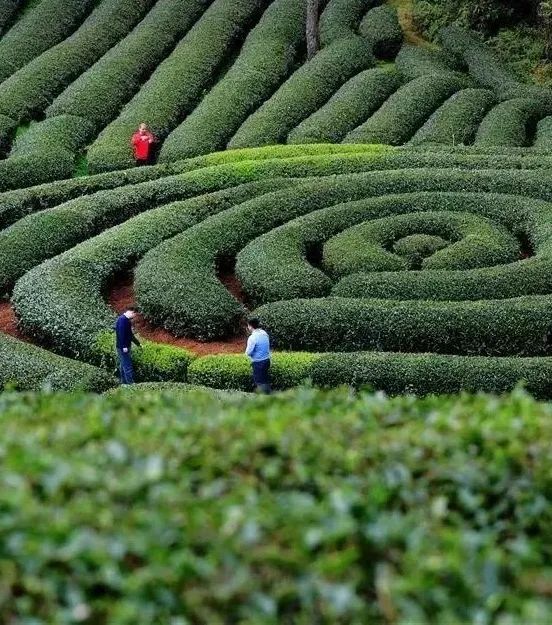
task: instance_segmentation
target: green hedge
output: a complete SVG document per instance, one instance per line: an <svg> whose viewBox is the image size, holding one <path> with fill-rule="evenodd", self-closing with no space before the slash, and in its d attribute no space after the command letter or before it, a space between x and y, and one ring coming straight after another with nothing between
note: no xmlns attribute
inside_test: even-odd
<svg viewBox="0 0 552 625"><path fill-rule="evenodd" d="M188 369L188 378L191 384L227 390L253 391L251 363L245 355L234 355L222 354L197 358ZM278 352L273 355L271 361L271 382L274 390L288 389L305 383L311 376L311 369L313 364L319 356L315 354Z"/></svg>
<svg viewBox="0 0 552 625"><path fill-rule="evenodd" d="M305 35L305 3L294 0L275 0L265 12L257 25L251 30L237 59L228 71L204 98L198 106L169 136L163 145L160 154L160 161L171 161L223 149L247 117L274 93L292 71L299 58L299 52Z"/></svg>
<svg viewBox="0 0 552 625"><path fill-rule="evenodd" d="M401 48L395 60L396 68L399 73L405 80L410 81L428 74L441 74L462 69L461 65L450 55L441 50L436 50L406 43Z"/></svg>
<svg viewBox="0 0 552 625"><path fill-rule="evenodd" d="M271 150L267 151L266 160L260 159L256 162L247 161L231 163L234 157L231 153L215 156L207 161L224 163L228 159L229 164L216 167L207 167L194 171L195 163L187 163L191 171L186 173L136 185L126 186L76 198L65 203L25 217L0 233L0 289L6 289L26 271L45 260L110 227L114 226L139 213L174 200L184 199L268 177L289 177L304 175L308 172L317 175L336 173L348 169L358 159L357 167L362 170L377 167L377 162L386 149L375 147L363 152L331 156L323 151L321 156L270 159Z"/></svg>
<svg viewBox="0 0 552 625"><path fill-rule="evenodd" d="M188 369L195 356L187 350L181 348L141 339L141 348L133 348L131 353L135 372L135 377L138 382L186 382ZM91 342L84 346L78 357L82 359L86 359L118 374L118 360L116 356L114 325L115 317L112 313L111 319L95 335L91 330L91 323L75 331L75 336L71 338L72 346L78 346L78 341L87 339ZM21 324L29 334L35 334L43 338L46 331L47 321L34 333L31 326L26 325L33 312L32 305L24 309L27 314ZM56 350L71 352L71 346L67 344L68 336L62 337L62 328L57 331ZM62 346L64 339L66 343L66 351ZM50 308L45 314L52 313ZM65 319L58 315L58 319ZM99 327L98 322L94 324Z"/></svg>
<svg viewBox="0 0 552 625"><path fill-rule="evenodd" d="M15 121L8 117L0 114L0 157L4 157L10 149L11 142L16 130L17 124Z"/></svg>
<svg viewBox="0 0 552 625"><path fill-rule="evenodd" d="M18 12L24 4L26 0L0 0L0 35L9 28L12 22L15 18Z"/></svg>
<svg viewBox="0 0 552 625"><path fill-rule="evenodd" d="M321 42L324 47L342 38L350 37L354 35L358 34L361 21L366 12L376 4L379 0L329 0L326 7L321 15L319 25Z"/></svg>
<svg viewBox="0 0 552 625"><path fill-rule="evenodd" d="M18 121L27 120L39 115L57 95L85 70L95 62L133 28L153 4L155 0L106 0L100 3L78 30L66 40L51 48L9 77L3 84L0 93L0 113L7 115Z"/></svg>
<svg viewBox="0 0 552 625"><path fill-rule="evenodd" d="M515 98L501 103L492 109L483 120L475 138L475 146L500 146L526 146L531 143L537 121L552 113L552 99L548 101L525 98Z"/></svg>
<svg viewBox="0 0 552 625"><path fill-rule="evenodd" d="M296 144L309 143L338 143L351 131L360 125L381 107L382 105L400 85L400 80L394 70L377 68L367 70L358 74L345 83L325 105L304 120L293 130L288 134L288 143Z"/></svg>
<svg viewBox="0 0 552 625"><path fill-rule="evenodd" d="M413 234L404 237L396 241L393 245L393 252L405 260L409 268L419 268L423 265L424 260L447 247L448 241L442 237L437 235L421 234Z"/></svg>
<svg viewBox="0 0 552 625"><path fill-rule="evenodd" d="M62 93L50 106L46 112L48 118L66 114L83 117L94 123L96 130L100 130L117 116L124 105L139 89L142 84L172 50L177 42L182 38L210 3L210 0L162 0L155 4L151 10L129 35L112 48L91 68L83 74Z"/></svg>
<svg viewBox="0 0 552 625"><path fill-rule="evenodd" d="M23 188L71 177L74 171L75 159L74 154L62 149L53 153L36 153L0 160L0 191Z"/></svg>
<svg viewBox="0 0 552 625"><path fill-rule="evenodd" d="M466 86L464 79L454 74L437 74L422 76L401 87L363 124L346 135L345 142L369 143L378 143L392 145L400 145L406 143L427 120L443 102L455 93Z"/></svg>
<svg viewBox="0 0 552 625"><path fill-rule="evenodd" d="M167 167L161 166L156 166L90 176L39 184L2 193L0 197L0 227L4 228L25 216L34 213L50 208L81 196L85 196L98 191L117 188L126 184L134 184L153 179L159 178L170 173ZM37 166L40 172L42 155L38 155ZM71 154L72 162L75 158ZM9 162L15 161L12 157ZM35 154L30 158L36 158Z"/></svg>
<svg viewBox="0 0 552 625"><path fill-rule="evenodd" d="M73 199L99 191L147 181L174 174L210 166L248 160L267 160L281 158L292 158L313 156L318 157L332 154L365 153L373 153L375 148L370 146L340 145L272 146L268 148L227 151L212 154L187 161L180 161L176 163L137 168L60 181L0 194L0 224L3 228L28 214L43 210ZM545 166L540 160L533 160L535 166ZM516 156L512 161L513 166L519 160Z"/></svg>
<svg viewBox="0 0 552 625"><path fill-rule="evenodd" d="M25 13L18 21L0 40L0 83L38 56L70 35L79 25L96 4L95 0L80 0L76 2L65 0L46 0L38 3ZM9 4L13 7L16 3L8 0Z"/></svg>
<svg viewBox="0 0 552 625"><path fill-rule="evenodd" d="M320 51L314 58L303 65L282 85L278 91L243 123L229 143L229 149L251 146L271 145L285 142L291 130L326 103L333 94L348 80L374 64L370 43L361 37L353 37L339 40Z"/></svg>
<svg viewBox="0 0 552 625"><path fill-rule="evenodd" d="M65 391L81 390L95 392L102 392L115 385L115 379L100 369L89 365L56 355L50 352L0 333L0 390L7 388L14 388L20 390L38 390L47 389Z"/></svg>
<svg viewBox="0 0 552 625"><path fill-rule="evenodd" d="M396 8L388 5L382 5L372 9L366 13L359 27L360 34L369 39L372 43L374 55L378 58L387 60L394 59L402 45L404 37L403 31L399 22Z"/></svg>
<svg viewBox="0 0 552 625"><path fill-rule="evenodd" d="M495 191L550 198L549 179L540 172L492 171L468 172L470 171L424 169L400 170L373 172L363 174L336 176L297 183L292 188L274 192L212 217L148 253L138 266L136 274L136 291L139 303L149 317L177 334L189 334L208 339L234 332L243 317L243 308L218 281L215 270L217 260L231 258L253 239L292 219L330 205L345 201L394 193L407 193L439 190L460 191L470 186L484 192ZM283 265L282 284L306 289L306 278ZM278 263L271 263L270 284L275 284ZM334 156L333 163L337 170L338 161ZM249 296L255 298L249 289Z"/></svg>
<svg viewBox="0 0 552 625"><path fill-rule="evenodd" d="M543 149L548 150L552 145L552 116L547 116L540 120L537 125L536 134L534 143L534 147L538 149Z"/></svg>
<svg viewBox="0 0 552 625"><path fill-rule="evenodd" d="M416 353L431 352L466 355L480 355L499 356L524 355L534 356L547 355L552 351L547 338L552 324L551 299L549 295L506 299L452 302L442 301L408 301L353 299L335 297L323 299L300 299L270 303L258 308L255 312L279 349L313 351L392 351Z"/></svg>
<svg viewBox="0 0 552 625"><path fill-rule="evenodd" d="M519 242L506 228L484 217L465 212L443 211L436 212L416 212L379 218L355 224L328 240L324 246L322 264L326 272L335 279L359 272L383 272L420 268L409 266L407 259L388 250L403 237L423 233L441 237L450 244L422 261L421 269L428 270L444 269L457 271L499 265L520 260ZM388 269L390 261L392 267Z"/></svg>
<svg viewBox="0 0 552 625"><path fill-rule="evenodd" d="M134 166L130 137L140 123L146 121L157 137L163 139L194 109L206 90L210 87L221 67L247 30L251 22L268 4L269 0L215 0L165 61L161 63L141 89L122 111L118 118L103 131L88 151L89 168L92 173Z"/></svg>
<svg viewBox="0 0 552 625"><path fill-rule="evenodd" d="M31 125L27 132L17 137L10 155L10 157L42 154L46 157L50 155L55 155L59 150L75 154L91 139L94 133L94 126L90 121L84 118L71 115L59 115Z"/></svg>
<svg viewBox="0 0 552 625"><path fill-rule="evenodd" d="M135 261L164 240L192 226L212 214L278 187L278 182L267 180L162 206L157 209L148 211L79 245L30 271L16 284L12 299L21 324L26 333L54 347L57 351L100 363L105 352L112 357L114 353L113 336L104 344L103 334L113 328L114 314L103 298L106 288L122 273L132 268ZM172 372L170 348L163 347L161 355L147 354L155 348L151 346L146 349L135 351L135 357L142 370L153 360L153 369L162 370L163 379L183 379L180 365ZM141 376L144 380L158 379L159 373L142 371ZM166 352L167 364L160 362ZM175 350L174 354L179 357L183 350Z"/></svg>
<svg viewBox="0 0 552 625"><path fill-rule="evenodd" d="M519 392L508 397L395 398L302 390L280 397L219 400L198 392L186 399L159 394L108 397L5 395L1 400L5 484L0 493L5 539L5 558L13 563L0 613L1 621L63 623L68 614L97 623L148 625L152 623L344 623L409 623L546 622L552 607L546 589L552 527L546 499L550 486L550 409Z"/></svg>
<svg viewBox="0 0 552 625"><path fill-rule="evenodd" d="M455 145L460 144L466 145L473 142L479 127L488 112L496 103L496 99L492 91L481 89L466 89L457 92L443 104L415 134L410 143L416 145L431 143L435 143Z"/></svg>
<svg viewBox="0 0 552 625"><path fill-rule="evenodd" d="M177 165L181 169L191 169L188 173L159 180L103 191L76 198L58 206L28 215L0 233L0 286L5 290L27 270L87 238L136 214L161 204L269 177L323 176L347 172L445 165L468 169L479 167L519 167L525 164L539 168L548 166L546 158L508 157L502 158L492 155L471 155L462 153L447 155L437 152L420 153L409 150L396 151L374 146L344 146L328 151L327 146L291 147L287 148L224 153ZM43 208L65 196L89 192L99 185L111 186L119 181L139 180L161 175L163 169L153 168L129 173L111 174L47 187L42 201L43 187L5 194L4 218ZM520 174L513 172L510 176L523 192L547 199L546 176L537 169ZM493 191L496 184L499 192L516 193L517 189L506 181L502 187L501 175L491 173L483 175L486 191ZM24 184L30 184L29 172L22 166L20 174ZM247 161L254 154L260 156L256 162ZM57 156L51 160L54 168L59 166ZM228 164L215 167L207 166L218 162ZM383 185L388 175L393 179L394 174L383 174ZM409 181L416 174L403 174ZM288 156L298 154L306 150L307 156ZM443 179L441 174L434 173L438 182ZM430 185L423 173L423 184ZM466 176L469 185L469 172L458 176ZM206 164L206 169L192 170ZM15 157L5 163L15 163Z"/></svg>
<svg viewBox="0 0 552 625"><path fill-rule="evenodd" d="M330 206L298 218L252 241L237 255L236 272L249 301L255 305L268 302L303 297L320 297L330 294L333 281L317 267L330 264L332 241L334 249L334 264L355 263L367 253L366 241L351 240L337 246L331 237L356 224L386 216L412 214L406 222L440 215L434 211L464 211L492 219L516 234L532 241L539 255L548 258L547 241L549 204L545 202L494 194L442 193L412 192L402 195L394 194ZM485 299L547 292L548 263L539 261L492 268L487 271L459 272L395 272L406 268L405 260L389 253L383 255L381 247L371 248L377 252L377 260L394 272L353 275L342 280L333 290L336 295L344 297L370 297L390 299ZM491 265L504 250L490 245L490 241L476 236L455 244L427 263L437 265L440 259L452 259L467 266ZM349 194L356 187L358 196L377 194L377 190L364 180L348 177L334 183L337 193ZM416 178L410 171L403 182L397 174L394 190L432 188L431 176L424 183L422 171ZM372 174L383 189L390 184L382 175ZM508 238L507 250L515 260L515 249ZM315 266L309 262L313 250L317 251ZM453 184L459 188L464 184L461 177ZM454 177L450 175L448 185L452 186ZM412 211L425 211L417 217Z"/></svg>
<svg viewBox="0 0 552 625"><path fill-rule="evenodd" d="M552 358L500 358L469 356L443 356L432 354L354 353L350 354L338 353L325 355L313 362L310 373L311 378L316 386L331 387L346 385L359 388L367 387L394 395L409 393L420 395L466 392L484 392L501 393L510 391L522 382L531 393L538 397L551 398L550 381L552 377Z"/></svg>

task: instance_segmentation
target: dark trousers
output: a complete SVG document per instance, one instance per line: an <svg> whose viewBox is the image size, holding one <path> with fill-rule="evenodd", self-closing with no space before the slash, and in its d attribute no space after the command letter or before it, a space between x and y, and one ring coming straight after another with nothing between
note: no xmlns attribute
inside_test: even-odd
<svg viewBox="0 0 552 625"><path fill-rule="evenodd" d="M253 381L258 391L267 394L271 394L270 371L270 359L258 362L252 362Z"/></svg>
<svg viewBox="0 0 552 625"><path fill-rule="evenodd" d="M125 385L134 383L134 374L132 361L130 347L126 353L121 349L118 348L117 351L119 360L120 368L120 376L121 384Z"/></svg>

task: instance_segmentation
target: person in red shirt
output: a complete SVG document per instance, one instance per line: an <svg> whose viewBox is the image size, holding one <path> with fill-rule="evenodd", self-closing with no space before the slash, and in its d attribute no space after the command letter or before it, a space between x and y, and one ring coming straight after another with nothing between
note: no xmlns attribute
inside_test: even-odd
<svg viewBox="0 0 552 625"><path fill-rule="evenodd" d="M151 146L155 141L155 137L150 131L145 123L141 123L137 131L132 135L132 146L134 155L137 165L145 165L149 164L151 153Z"/></svg>

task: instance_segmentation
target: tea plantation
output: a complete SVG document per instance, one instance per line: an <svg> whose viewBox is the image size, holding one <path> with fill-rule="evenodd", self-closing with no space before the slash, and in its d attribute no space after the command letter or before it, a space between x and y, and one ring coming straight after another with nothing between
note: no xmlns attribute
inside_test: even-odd
<svg viewBox="0 0 552 625"><path fill-rule="evenodd" d="M305 1L297 0L106 0L96 3L44 0L19 7L6 2L4 35L0 40L0 137L4 157L0 162L0 286L11 303L4 306L17 322L17 332L3 324L0 339L0 379L18 389L105 390L114 385L113 310L108 297L111 288L132 271L134 299L147 321L177 337L221 342L240 335L246 315L254 310L270 333L277 351L272 368L276 389L311 381L318 386L370 386L393 394L513 389L521 380L537 397L549 397L552 348L550 342L550 159L552 92L514 77L473 34L452 24L441 33L442 47L406 43L395 8L370 0L328 0L320 17L321 50L309 61L304 54ZM136 356L137 376L142 382L189 383L227 389L250 390L248 362L238 355L203 356L177 344L147 342ZM129 136L145 120L156 137L154 165L135 169ZM228 272L241 285L239 297L220 281Z"/></svg>
<svg viewBox="0 0 552 625"><path fill-rule="evenodd" d="M542 625L552 622L551 407L536 401L552 399L552 91L512 72L473 31L449 23L431 44L412 30L408 0L320 0L319 52L306 55L307 0L0 0L0 624L14 625ZM271 336L273 398L252 396L251 366L243 354L245 321L253 313ZM119 389L113 327L118 314L127 305L138 306L142 348L132 352L138 385ZM138 168L130 138L143 122L155 136L150 164Z"/></svg>

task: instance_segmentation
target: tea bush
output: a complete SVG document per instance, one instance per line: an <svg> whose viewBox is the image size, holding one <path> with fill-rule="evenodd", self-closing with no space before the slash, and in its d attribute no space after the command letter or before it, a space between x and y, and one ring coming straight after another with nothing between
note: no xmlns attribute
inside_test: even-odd
<svg viewBox="0 0 552 625"><path fill-rule="evenodd" d="M368 11L361 22L359 30L361 34L372 42L374 54L377 58L384 59L393 59L397 54L403 42L404 37L403 32L398 20L397 11L394 7L387 5L381 5Z"/></svg>
<svg viewBox="0 0 552 625"><path fill-rule="evenodd" d="M95 0L81 0L77 3L66 0L50 0L46 2L40 2L34 7L23 15L13 27L3 34L0 40L0 81L4 81L11 75L38 56L70 35L75 28L85 19L95 5ZM7 4L3 11L4 19L0 18L0 22L8 23L18 5L22 5L24 0L4 0L2 6Z"/></svg>
<svg viewBox="0 0 552 625"><path fill-rule="evenodd" d="M249 115L274 93L290 74L298 60L299 52L304 39L305 3L294 0L275 0L267 9L259 22L249 33L237 59L229 70L205 97L193 112L169 135L160 152L161 162L186 158L224 149L232 137Z"/></svg>
<svg viewBox="0 0 552 625"><path fill-rule="evenodd" d="M236 623L318 622L322 623L413 622L545 622L552 607L546 588L552 521L546 499L552 470L549 447L552 422L550 408L519 392L501 399L479 396L386 399L377 395L302 390L279 397L248 399L210 397L200 391L183 397L170 393L120 393L112 397L6 394L0 398L3 451L0 503L3 509L3 556L13 564L0 609L0 620L63 622L70 615L97 623L146 625L180 619L217 625Z"/></svg>

